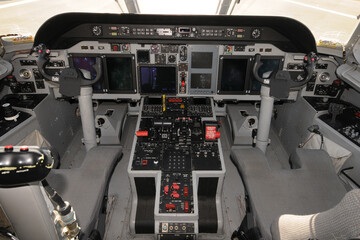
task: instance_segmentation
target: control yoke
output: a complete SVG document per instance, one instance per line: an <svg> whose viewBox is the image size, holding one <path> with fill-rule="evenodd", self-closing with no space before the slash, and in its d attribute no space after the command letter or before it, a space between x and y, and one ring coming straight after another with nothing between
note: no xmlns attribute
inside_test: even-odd
<svg viewBox="0 0 360 240"><path fill-rule="evenodd" d="M266 85L271 85L273 81L282 80L292 80L288 83L290 88L294 88L302 86L308 82L311 78L313 74L313 72L314 66L318 59L318 57L315 53L311 52L304 57L304 72L303 74L299 74L296 78L292 78L289 72L290 71L287 71L279 70L271 73L269 77L270 78L263 78L258 75L258 71L263 64L261 61L261 55L256 53L255 57L255 61L253 69L253 74L256 80L260 82L261 84Z"/></svg>
<svg viewBox="0 0 360 240"><path fill-rule="evenodd" d="M71 79L79 81L81 87L82 86L87 86L92 85L99 81L101 77L102 73L101 62L101 58L99 57L96 58L96 63L92 66L95 70L96 72L96 76L94 80L90 80L83 77L83 75L79 69L69 68L63 69L60 75L61 76L52 76L45 72L45 66L49 63L50 57L49 58L51 51L43 44L39 44L38 46L34 48L34 51L38 52L38 60L37 65L40 72L43 76L46 79L52 82L53 83L57 83L58 85L61 81L60 80L61 77L66 78L71 78Z"/></svg>

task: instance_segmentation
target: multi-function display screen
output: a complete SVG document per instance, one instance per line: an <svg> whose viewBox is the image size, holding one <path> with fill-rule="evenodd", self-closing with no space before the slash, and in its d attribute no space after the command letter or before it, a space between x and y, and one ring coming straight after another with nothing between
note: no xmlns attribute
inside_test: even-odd
<svg viewBox="0 0 360 240"><path fill-rule="evenodd" d="M248 60L247 58L243 58L237 59L232 58L226 59L226 58L222 60L222 68L221 77L220 88L220 92L241 92L245 90L246 84L246 79Z"/></svg>
<svg viewBox="0 0 360 240"><path fill-rule="evenodd" d="M133 65L133 61L131 56L129 57L107 57L106 60L107 74L109 89L110 91L119 92L129 92L134 91L134 84Z"/></svg>
<svg viewBox="0 0 360 240"><path fill-rule="evenodd" d="M211 69L212 68L213 54L212 52L192 52L191 55L191 68L207 69Z"/></svg>
<svg viewBox="0 0 360 240"><path fill-rule="evenodd" d="M211 74L199 73L195 73L191 74L191 88L194 89L210 89L211 87Z"/></svg>
<svg viewBox="0 0 360 240"><path fill-rule="evenodd" d="M148 94L159 93L163 94L167 93L174 94L176 93L176 67L170 67L146 66L140 66L140 83L141 93L150 93Z"/></svg>

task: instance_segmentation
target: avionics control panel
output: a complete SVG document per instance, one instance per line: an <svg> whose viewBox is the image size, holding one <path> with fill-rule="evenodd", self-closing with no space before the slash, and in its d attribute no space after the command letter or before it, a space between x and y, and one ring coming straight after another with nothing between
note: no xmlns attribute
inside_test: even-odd
<svg viewBox="0 0 360 240"><path fill-rule="evenodd" d="M217 233L222 231L222 213L221 200L222 184L225 172L224 164L220 141L219 123L215 119L213 98L205 97L176 97L163 95L162 97L146 97L141 100L141 113L138 118L138 124L128 169L133 189L133 203L131 217L131 230L135 233L153 233L158 234L159 239L167 239L175 234L194 239L198 233Z"/></svg>

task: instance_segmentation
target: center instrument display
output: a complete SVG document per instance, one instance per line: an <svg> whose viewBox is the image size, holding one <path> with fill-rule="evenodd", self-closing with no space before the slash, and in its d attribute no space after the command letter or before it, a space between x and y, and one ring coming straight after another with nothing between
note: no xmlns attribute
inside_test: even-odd
<svg viewBox="0 0 360 240"><path fill-rule="evenodd" d="M176 67L171 67L165 66L167 67L149 66L140 66L140 88L142 94L176 94Z"/></svg>

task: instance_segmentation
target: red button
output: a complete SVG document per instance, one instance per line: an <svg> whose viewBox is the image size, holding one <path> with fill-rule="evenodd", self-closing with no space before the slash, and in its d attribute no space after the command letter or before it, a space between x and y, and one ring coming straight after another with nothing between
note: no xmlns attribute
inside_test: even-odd
<svg viewBox="0 0 360 240"><path fill-rule="evenodd" d="M174 190L179 190L180 188L178 184L177 183L173 183L172 187L170 187Z"/></svg>
<svg viewBox="0 0 360 240"><path fill-rule="evenodd" d="M184 211L187 212L189 212L189 202L187 201L185 201L184 207Z"/></svg>
<svg viewBox="0 0 360 240"><path fill-rule="evenodd" d="M112 51L119 51L119 45L115 44L113 45L112 46Z"/></svg>
<svg viewBox="0 0 360 240"><path fill-rule="evenodd" d="M217 131L215 136L217 137L215 138L220 138L220 133L221 132Z"/></svg>
<svg viewBox="0 0 360 240"><path fill-rule="evenodd" d="M164 191L165 195L168 195L169 190L169 186L168 185L164 187Z"/></svg>
<svg viewBox="0 0 360 240"><path fill-rule="evenodd" d="M27 146L22 146L20 149L21 152L25 152L29 151L29 147Z"/></svg>
<svg viewBox="0 0 360 240"><path fill-rule="evenodd" d="M182 81L182 87L185 87L185 81Z"/></svg>
<svg viewBox="0 0 360 240"><path fill-rule="evenodd" d="M186 185L184 188L184 196L187 197L188 195L188 188Z"/></svg>
<svg viewBox="0 0 360 240"><path fill-rule="evenodd" d="M136 136L141 137L147 137L148 135L148 131L137 131Z"/></svg>
<svg viewBox="0 0 360 240"><path fill-rule="evenodd" d="M4 147L5 151L5 152L9 152L13 151L13 146L12 145L8 145Z"/></svg>
<svg viewBox="0 0 360 240"><path fill-rule="evenodd" d="M175 210L175 204L166 204L166 210Z"/></svg>
<svg viewBox="0 0 360 240"><path fill-rule="evenodd" d="M147 160L142 160L142 165L145 166L149 163L148 162Z"/></svg>
<svg viewBox="0 0 360 240"><path fill-rule="evenodd" d="M179 194L175 191L174 190L171 196L171 197L175 198L179 198Z"/></svg>

